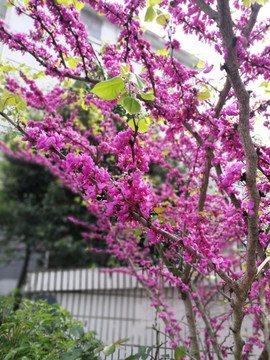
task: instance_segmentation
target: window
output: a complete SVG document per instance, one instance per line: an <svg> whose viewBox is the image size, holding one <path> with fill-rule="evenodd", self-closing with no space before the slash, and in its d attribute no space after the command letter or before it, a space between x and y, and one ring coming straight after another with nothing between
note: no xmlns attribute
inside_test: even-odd
<svg viewBox="0 0 270 360"><path fill-rule="evenodd" d="M7 8L4 4L4 2L0 2L0 19L4 19L5 17L6 12Z"/></svg>
<svg viewBox="0 0 270 360"><path fill-rule="evenodd" d="M101 34L102 22L101 18L97 15L86 9L81 12L81 18L87 29L87 31L90 37L93 38L94 38L100 41L101 39Z"/></svg>

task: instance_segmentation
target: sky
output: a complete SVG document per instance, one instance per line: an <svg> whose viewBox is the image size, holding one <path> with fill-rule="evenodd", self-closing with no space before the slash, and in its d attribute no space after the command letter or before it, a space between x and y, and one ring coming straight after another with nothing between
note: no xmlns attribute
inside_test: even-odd
<svg viewBox="0 0 270 360"><path fill-rule="evenodd" d="M204 62L208 62L209 65L214 64L214 67L210 74L212 78L219 79L221 74L220 67L224 63L223 57L219 56L215 50L208 45L199 41L195 35L188 35L184 34L179 30L176 34L176 38L180 43L182 49L199 58ZM263 125L263 118L255 121L254 130L251 135L257 138L256 142L260 142L269 146L270 144L269 131L268 133ZM150 23L144 22L143 25L148 29L160 36L164 36L164 31L161 26L157 24L154 19L154 21ZM259 13L258 22L265 20L270 17L270 2L269 2L263 6ZM260 95L261 98L269 99L270 94L266 95L264 93L264 89L259 86L264 79L260 79L258 83L253 86L257 88L256 92ZM265 43L260 46L259 43L255 49L259 49L265 45ZM269 45L270 43L270 31L269 33ZM142 18L144 18L144 14L142 14Z"/></svg>
<svg viewBox="0 0 270 360"><path fill-rule="evenodd" d="M210 56L213 60L216 60L212 58L212 52L209 53L209 47L198 40L196 36L187 35L178 30L177 37L180 42L183 49L187 51L205 61L208 60ZM164 31L161 26L157 24L155 20L150 23L144 22L143 25L148 29L154 32L160 36L164 36ZM258 21L266 20L265 19L270 17L270 2L269 2L263 6L259 13ZM145 11L141 14L141 18L144 18ZM214 51L213 54L217 54Z"/></svg>

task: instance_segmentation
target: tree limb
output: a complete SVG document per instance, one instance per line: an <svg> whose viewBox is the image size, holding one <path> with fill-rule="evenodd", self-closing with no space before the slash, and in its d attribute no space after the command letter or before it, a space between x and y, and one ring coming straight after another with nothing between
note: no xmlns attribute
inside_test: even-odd
<svg viewBox="0 0 270 360"><path fill-rule="evenodd" d="M195 299L194 297L194 301L201 314L207 330L210 338L213 339L212 345L217 356L217 358L218 360L222 360L223 358L222 354L220 350L220 346L218 345L217 338L207 314L204 307L201 299L197 291L192 282L190 284L192 292L193 292L197 295Z"/></svg>
<svg viewBox="0 0 270 360"><path fill-rule="evenodd" d="M215 21L217 21L218 17L218 15L217 11L213 10L208 3L207 3L202 0L193 0L193 1L200 9L201 10L212 19Z"/></svg>
<svg viewBox="0 0 270 360"><path fill-rule="evenodd" d="M201 360L199 344L198 340L196 322L192 303L190 294L188 291L184 291L180 289L180 291L184 305L186 314L187 323L189 330L191 353L195 358L197 360Z"/></svg>
<svg viewBox="0 0 270 360"><path fill-rule="evenodd" d="M195 251L191 246L187 244L182 246L196 258L199 260L206 260L208 264L208 266L218 274L228 285L232 290L238 294L239 292L238 286L236 282L229 277L226 272L225 273L222 269L218 270L217 271L215 264L214 264L209 260L201 254ZM154 232L163 236L169 240L173 241L175 243L182 243L182 240L177 237L177 236L166 231L161 229L159 229L142 217L135 212L131 210L130 214L133 218L139 222L144 226L148 228L153 230Z"/></svg>
<svg viewBox="0 0 270 360"><path fill-rule="evenodd" d="M243 33L244 37L248 40L253 28L256 23L258 14L262 5L259 5L256 1L255 3L252 7L252 12L248 22L247 23L246 27L244 29Z"/></svg>
<svg viewBox="0 0 270 360"><path fill-rule="evenodd" d="M247 167L246 180L249 197L250 200L254 202L254 215L248 215L248 236L246 262L246 272L243 277L238 281L241 289L241 295L237 297L233 303L234 319L234 323L233 328L235 344L234 353L235 360L241 360L242 350L244 342L240 333L244 314L242 308L247 297L247 292L256 275L256 251L258 240L258 221L259 195L256 182L257 166L258 159L249 131L249 118L250 114L249 95L241 79L239 72L239 65L237 57L237 51L229 3L229 0L218 0L219 26L223 41L224 46L227 50L227 57L225 63L225 67L239 104L239 134L246 158Z"/></svg>

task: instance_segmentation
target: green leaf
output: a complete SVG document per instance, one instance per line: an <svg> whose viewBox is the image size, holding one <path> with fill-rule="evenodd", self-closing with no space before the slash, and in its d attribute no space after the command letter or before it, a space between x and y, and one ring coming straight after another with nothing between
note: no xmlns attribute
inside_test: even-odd
<svg viewBox="0 0 270 360"><path fill-rule="evenodd" d="M243 0L243 3L246 8L249 8L251 5L251 0Z"/></svg>
<svg viewBox="0 0 270 360"><path fill-rule="evenodd" d="M141 95L142 99L147 100L153 100L155 99L155 95L154 97L153 93L149 92L147 93L141 93Z"/></svg>
<svg viewBox="0 0 270 360"><path fill-rule="evenodd" d="M15 97L16 107L18 110L25 111L26 109L27 104L25 100L20 96L22 95L19 95Z"/></svg>
<svg viewBox="0 0 270 360"><path fill-rule="evenodd" d="M17 356L20 352L24 352L30 348L27 346L22 346L20 347L19 347L10 351L7 355L3 360L9 360L13 359L11 360L18 358Z"/></svg>
<svg viewBox="0 0 270 360"><path fill-rule="evenodd" d="M2 100L3 102L9 97L11 96L9 95L14 95L10 92L9 91L5 91L2 96Z"/></svg>
<svg viewBox="0 0 270 360"><path fill-rule="evenodd" d="M95 94L101 98L105 100L115 100L125 88L125 82L119 77L115 77L111 79L106 81L101 82L95 85L91 92Z"/></svg>
<svg viewBox="0 0 270 360"><path fill-rule="evenodd" d="M148 8L146 12L144 21L147 22L151 22L155 19L156 15L156 13L154 9L153 10L153 6L152 6L148 7Z"/></svg>
<svg viewBox="0 0 270 360"><path fill-rule="evenodd" d="M7 1L5 2L5 6L9 8L13 7L13 4Z"/></svg>
<svg viewBox="0 0 270 360"><path fill-rule="evenodd" d="M166 208L162 207L156 207L155 206L154 211L156 214L160 214L166 210Z"/></svg>
<svg viewBox="0 0 270 360"><path fill-rule="evenodd" d="M158 5L159 4L163 2L165 0L148 0L147 3L147 7L152 6Z"/></svg>
<svg viewBox="0 0 270 360"><path fill-rule="evenodd" d="M139 129L137 130L141 133L144 133L148 131L150 126L150 122L151 123L149 118L144 118L139 120L138 125Z"/></svg>
<svg viewBox="0 0 270 360"><path fill-rule="evenodd" d="M141 105L139 101L132 97L126 97L123 101L123 106L129 113L130 115L135 114L141 111Z"/></svg>
<svg viewBox="0 0 270 360"><path fill-rule="evenodd" d="M184 358L186 355L186 351L185 347L181 346L176 348L175 348L174 352L174 356L175 360L179 359L180 358Z"/></svg>
<svg viewBox="0 0 270 360"><path fill-rule="evenodd" d="M156 20L157 23L162 26L166 25L169 22L170 16L169 14L162 14L158 16Z"/></svg>
<svg viewBox="0 0 270 360"><path fill-rule="evenodd" d="M209 89L206 88L200 92L197 96L197 98L199 101L203 101L210 98L210 93Z"/></svg>
<svg viewBox="0 0 270 360"><path fill-rule="evenodd" d="M150 119L148 118L143 118L141 119L135 119L135 123L138 127L138 132L143 133L147 132L149 130L150 124ZM132 119L128 121L128 125L130 126L133 131L135 131L135 127L133 119Z"/></svg>
<svg viewBox="0 0 270 360"><path fill-rule="evenodd" d="M146 84L146 80L140 77L139 75L135 74L135 81L134 85L141 90L143 90Z"/></svg>
<svg viewBox="0 0 270 360"><path fill-rule="evenodd" d="M36 79L34 80L44 78L47 76L44 74L44 71L38 71L37 73L33 74L33 79Z"/></svg>
<svg viewBox="0 0 270 360"><path fill-rule="evenodd" d="M197 68L201 69L204 68L204 62L202 60L198 60L200 61L197 63Z"/></svg>
<svg viewBox="0 0 270 360"><path fill-rule="evenodd" d="M267 4L266 3L270 0L256 0L256 2L261 5Z"/></svg>
<svg viewBox="0 0 270 360"><path fill-rule="evenodd" d="M261 83L260 87L265 87L265 94L269 94L270 92L270 83L268 83L264 81L265 82Z"/></svg>
<svg viewBox="0 0 270 360"><path fill-rule="evenodd" d="M123 106L123 102L127 97L126 93L125 93L121 95L118 100L117 104L118 104Z"/></svg>
<svg viewBox="0 0 270 360"><path fill-rule="evenodd" d="M140 346L139 349L138 353L139 357L141 357L142 360L146 360L148 359L150 354L154 347L155 346Z"/></svg>
<svg viewBox="0 0 270 360"><path fill-rule="evenodd" d="M77 68L77 64L76 60L75 60L72 58L68 59L68 61L69 67L74 69Z"/></svg>
<svg viewBox="0 0 270 360"><path fill-rule="evenodd" d="M70 332L73 336L78 337L82 334L84 334L84 330L82 326L80 325L76 325L72 327L70 331Z"/></svg>
<svg viewBox="0 0 270 360"><path fill-rule="evenodd" d="M3 95L2 96L2 100L3 106L5 103L5 106L12 106L16 104L16 97L19 95L8 92L10 91L5 91Z"/></svg>
<svg viewBox="0 0 270 360"><path fill-rule="evenodd" d="M9 65L6 65L0 68L2 71L8 72L12 70L15 70L14 67L13 67Z"/></svg>
<svg viewBox="0 0 270 360"><path fill-rule="evenodd" d="M140 237L142 230L143 229L139 228L134 232L134 236L138 238L139 237Z"/></svg>
<svg viewBox="0 0 270 360"><path fill-rule="evenodd" d="M143 118L138 121L138 132L143 133L147 132L149 130L150 124L150 119L148 118Z"/></svg>
<svg viewBox="0 0 270 360"><path fill-rule="evenodd" d="M80 11L84 6L86 4L84 2L76 1L78 0L73 0L74 5L76 9L76 10Z"/></svg>
<svg viewBox="0 0 270 360"><path fill-rule="evenodd" d="M1 103L3 107L2 111L7 106L13 106L16 104L23 102L23 105L24 103L26 108L26 102L22 99L20 95L12 93L8 91L5 91L2 96ZM18 104L17 107L18 109ZM25 111L25 108L24 109Z"/></svg>
<svg viewBox="0 0 270 360"><path fill-rule="evenodd" d="M131 128L134 132L135 131L135 127L134 122L135 121L136 126L138 123L137 119L133 120L134 119L130 119L128 122L128 124Z"/></svg>
<svg viewBox="0 0 270 360"><path fill-rule="evenodd" d="M12 95L14 96L11 96L6 100L5 105L7 106L11 106L15 105L16 101L16 95Z"/></svg>
<svg viewBox="0 0 270 360"><path fill-rule="evenodd" d="M104 347L103 351L106 356L108 356L114 353L115 351L115 345L111 344L112 345L106 346Z"/></svg>
<svg viewBox="0 0 270 360"><path fill-rule="evenodd" d="M125 64L121 64L120 71L120 75L121 73L122 77L127 78L129 77L130 71L130 66L128 64L124 63Z"/></svg>
<svg viewBox="0 0 270 360"><path fill-rule="evenodd" d="M169 50L165 49L161 49L157 51L158 56L159 55L166 56L169 54Z"/></svg>
<svg viewBox="0 0 270 360"><path fill-rule="evenodd" d="M71 352L73 353L68 353L61 355L60 359L63 360L75 360L79 358L80 358L80 355L81 357L83 351L81 350L83 349L75 349Z"/></svg>

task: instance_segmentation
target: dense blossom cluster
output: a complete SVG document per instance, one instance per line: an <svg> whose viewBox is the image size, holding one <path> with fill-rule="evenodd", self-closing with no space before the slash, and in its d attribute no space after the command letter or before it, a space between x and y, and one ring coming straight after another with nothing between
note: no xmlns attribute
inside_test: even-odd
<svg viewBox="0 0 270 360"><path fill-rule="evenodd" d="M2 143L2 149L10 154L46 165L63 183L81 196L86 206L98 219L95 225L85 225L83 236L89 239L89 251L113 253L126 266L119 269L137 277L142 284L165 324L165 331L174 347L183 345L189 359L224 359L234 354L235 359L248 359L254 351L270 356L269 319L269 265L265 260L270 239L269 224L270 152L269 147L254 140L254 124L259 121L269 130L269 101L257 93L258 81L263 81L261 88L269 89L270 73L269 46L257 51L255 45L264 42L268 35L269 21L256 22L257 16L265 1L233 1L229 9L229 0L173 0L125 1L121 3L98 0L72 1L50 0L30 0L19 6L8 0L20 16L27 16L33 19L33 29L26 33L12 32L7 24L0 20L0 40L11 50L30 54L37 62L44 73L33 74L23 68L2 64L2 98L0 115L23 134L14 151ZM178 29L186 34L195 34L205 46L212 46L222 59L219 75L213 75L214 67L210 58L201 68L189 69L175 59L174 54L182 48ZM107 43L98 54L89 40L86 25L81 21L79 9L83 3L120 28L120 36L114 43ZM164 50L155 52L145 38L140 16L146 7L145 21L155 20L164 28ZM163 291L168 284L179 289L179 299L185 306L189 336L183 339L181 319L169 309ZM250 315L253 320L253 329L244 342L240 332L244 315ZM212 314L210 303L221 297L226 301L226 313ZM57 78L57 84L47 92L40 87L38 76ZM107 249L92 249L91 238L107 244ZM201 333L196 323L204 324Z"/></svg>

